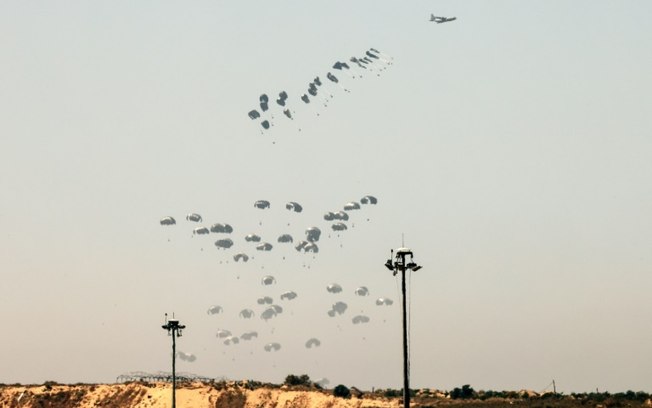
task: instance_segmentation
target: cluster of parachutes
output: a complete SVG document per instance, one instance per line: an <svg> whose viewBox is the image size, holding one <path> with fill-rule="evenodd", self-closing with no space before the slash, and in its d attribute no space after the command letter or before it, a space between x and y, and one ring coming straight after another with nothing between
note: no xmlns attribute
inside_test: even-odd
<svg viewBox="0 0 652 408"><path fill-rule="evenodd" d="M263 324L282 317L295 304L294 300L300 297L300 291L288 290L281 292L270 292L278 285L276 277L270 274L260 276L260 285L267 291L265 295L254 299L234 310L226 310L222 305L214 304L207 308L206 314L228 326L229 321L233 319L242 319L254 329L237 333L225 328L217 329L215 336L220 344L227 346L235 346L244 342L261 341L261 351L274 352L281 350L281 344L264 334L255 323ZM271 251L278 246L294 247L297 252L317 254L320 250L319 245L323 236L323 226L309 226L303 230L303 236L295 236L285 231L273 235L276 239L264 240L262 234L252 232L245 234L229 223L221 222L198 225L205 222L200 214L192 212L184 216L188 225L196 225L191 230L193 236L216 236L214 243L216 248L224 255L233 250L232 259L237 263L245 263L254 257L246 253L253 248L257 251ZM352 313L346 298L347 293L362 299L370 297L370 290L364 285L345 291L340 284L334 282L324 287L327 300L322 313L330 319L351 314L348 318L352 325L365 325L372 319L364 313ZM346 202L343 206L323 213L322 222L326 222L325 229L338 233L347 230L355 214L367 206L378 205L378 199L371 195L365 195L357 201ZM305 206L295 201L290 201L280 207L289 214L302 214ZM307 349L314 349L323 346L320 338L305 336L302 344ZM258 200L253 203L254 211L270 211L274 205L268 200ZM176 219L170 215L160 219L160 225L168 227L177 225ZM393 302L389 298L381 297L375 300L375 306L391 306ZM180 352L177 356L182 360L188 362L195 361L196 356ZM249 247L244 251L235 250L239 246Z"/></svg>
<svg viewBox="0 0 652 408"><path fill-rule="evenodd" d="M282 306L275 304L273 298L269 296L265 296L256 300L259 313L249 308L244 308L238 312L238 318L250 320L255 318L258 314L260 319L266 322L283 314L284 310ZM236 336L228 329L217 329L216 338L226 346L238 345L241 341L246 342L257 340L259 336L259 331L246 331ZM326 314L330 317L334 317L344 315L350 307L342 300L336 300ZM358 314L351 317L351 324L356 325L369 323L372 319L364 314ZM329 294L342 296L343 290L342 286L337 283L333 283L326 286L326 290ZM305 349L319 348L322 344L321 340L315 337L309 337L304 344ZM262 349L267 352L273 352L281 350L281 343L271 341L263 344ZM355 296L364 298L370 295L369 289L365 286L359 286L352 292ZM207 311L207 315L225 315L223 306L211 305ZM291 301L297 298L298 294L293 291L285 291L280 296L280 301ZM378 297L374 303L378 306L391 306L394 301L385 297ZM270 286L276 284L276 279L269 274L260 279L263 286ZM183 356L179 355L184 361L194 361Z"/></svg>
<svg viewBox="0 0 652 408"><path fill-rule="evenodd" d="M268 252L273 250L275 245L292 245L297 252L317 254L320 249L318 245L323 231L317 226L310 226L304 230L304 238L297 237L285 232L276 235L275 242L263 241L262 236L257 233L249 233L244 236L244 242L253 243L256 251ZM349 212L360 210L364 205L375 205L379 202L375 196L366 195L358 201L347 202L341 209L327 212L323 215L323 220L330 222L330 230L337 232L348 231ZM230 223L219 222L206 226L199 226L192 229L192 236L216 234L220 237L213 242L216 248L222 250L230 250L236 243L233 238L234 228ZM297 202L292 201L285 203L285 209L292 213L303 213L303 206ZM256 200L253 205L255 209L266 210L271 209L271 203L267 200ZM189 223L203 223L203 217L197 213L188 213L185 218ZM237 252L232 257L235 262L248 262L251 256L245 252ZM160 219L161 226L173 226L177 224L175 218L171 216L166 216Z"/></svg>
<svg viewBox="0 0 652 408"><path fill-rule="evenodd" d="M346 61L336 61L331 67L351 79L362 78L369 72L379 76L381 71L386 70L388 66L392 64L392 58L374 48L370 48L361 56L352 56ZM304 106L319 104L326 107L333 94L328 85L339 88L345 92L351 91L344 87L340 79L329 70L325 75L328 82L323 81L318 75L308 83L305 91L295 102L301 101ZM260 121L261 129L268 130L273 124L274 115L270 111L270 97L266 94L260 94L258 103L259 109L253 109L248 112L248 117L254 121ZM287 119L294 120L295 111L291 109L291 104L287 91L282 90L274 101Z"/></svg>

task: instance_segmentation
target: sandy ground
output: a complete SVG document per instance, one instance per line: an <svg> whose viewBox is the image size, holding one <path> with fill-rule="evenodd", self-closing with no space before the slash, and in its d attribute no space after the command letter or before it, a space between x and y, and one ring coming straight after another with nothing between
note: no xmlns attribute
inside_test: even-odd
<svg viewBox="0 0 652 408"><path fill-rule="evenodd" d="M0 387L0 407L48 407L52 408L67 407L131 407L135 408L156 407L164 408L171 407L171 383L129 383L124 384L72 385L6 386ZM327 391L299 391L276 388L260 388L252 390L237 385L215 386L208 384L198 383L181 385L176 391L176 406L198 408L209 407L234 408L399 408L398 399L375 399L357 398L345 399L337 398Z"/></svg>

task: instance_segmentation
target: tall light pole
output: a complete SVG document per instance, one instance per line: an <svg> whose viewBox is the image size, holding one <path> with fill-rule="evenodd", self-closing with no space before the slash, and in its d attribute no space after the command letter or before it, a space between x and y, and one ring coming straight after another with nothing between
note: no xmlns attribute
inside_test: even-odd
<svg viewBox="0 0 652 408"><path fill-rule="evenodd" d="M403 390L403 402L404 408L409 408L410 397L409 380L409 352L408 333L406 283L406 271L416 271L423 268L412 261L413 253L409 248L398 248L394 257L394 250L391 251L391 257L386 261L385 266L392 271L394 276L399 272L401 273L402 285L402 316L403 338L403 377L404 381Z"/></svg>
<svg viewBox="0 0 652 408"><path fill-rule="evenodd" d="M180 324L179 320L173 319L167 320L167 312L165 315L166 324L161 327L167 331L169 336L172 336L172 379L173 383L172 396L172 408L176 408L176 374L175 370L176 350L176 337L182 337L182 330L186 328L186 326Z"/></svg>

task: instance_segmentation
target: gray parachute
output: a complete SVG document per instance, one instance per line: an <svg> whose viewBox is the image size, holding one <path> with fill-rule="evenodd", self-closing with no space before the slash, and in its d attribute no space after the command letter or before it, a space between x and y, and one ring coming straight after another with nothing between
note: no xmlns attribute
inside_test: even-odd
<svg viewBox="0 0 652 408"><path fill-rule="evenodd" d="M321 344L320 340L319 340L316 338L311 338L305 343L305 347L308 348L319 347Z"/></svg>
<svg viewBox="0 0 652 408"><path fill-rule="evenodd" d="M202 222L202 216L196 213L191 213L186 216L186 220L194 222Z"/></svg>
<svg viewBox="0 0 652 408"><path fill-rule="evenodd" d="M217 224L213 224L210 228L210 231L214 233L225 233L229 234L233 232L233 229L231 225L222 223L215 223Z"/></svg>
<svg viewBox="0 0 652 408"><path fill-rule="evenodd" d="M176 220L172 217L170 216L166 216L168 217L165 217L160 220L160 224L163 225L169 226L170 225L174 225L176 224Z"/></svg>
<svg viewBox="0 0 652 408"><path fill-rule="evenodd" d="M269 343L264 346L264 350L268 352L277 351L281 349L281 345L279 343L275 343Z"/></svg>
<svg viewBox="0 0 652 408"><path fill-rule="evenodd" d="M284 234L280 236L279 236L277 240L277 242L282 243L292 243L293 241L293 239L291 235L289 234Z"/></svg>
<svg viewBox="0 0 652 408"><path fill-rule="evenodd" d="M352 318L353 325L354 324L362 324L367 323L371 320L370 319L368 316L362 315L357 315Z"/></svg>
<svg viewBox="0 0 652 408"><path fill-rule="evenodd" d="M245 236L245 240L248 242L259 242L261 241L261 237L256 234L247 234L249 235Z"/></svg>
<svg viewBox="0 0 652 408"><path fill-rule="evenodd" d="M288 202L286 205L286 209L290 210L291 211L299 213L303 211L303 207L298 203L296 202Z"/></svg>
<svg viewBox="0 0 652 408"><path fill-rule="evenodd" d="M376 205L378 201L376 197L370 195L366 195L360 200L361 204L371 204Z"/></svg>
<svg viewBox="0 0 652 408"><path fill-rule="evenodd" d="M270 207L270 202L266 200L259 200L254 203L254 207L261 209L269 209Z"/></svg>
<svg viewBox="0 0 652 408"><path fill-rule="evenodd" d="M282 300L291 300L295 299L298 295L293 291L289 291L282 293L280 297L281 299Z"/></svg>
<svg viewBox="0 0 652 408"><path fill-rule="evenodd" d="M228 249L229 248L234 245L232 240L227 238L228 239L221 239L216 241L215 244L218 248Z"/></svg>
<svg viewBox="0 0 652 408"><path fill-rule="evenodd" d="M342 292L342 288L339 284L335 283L331 283L333 284L329 284L326 288L329 293L338 293Z"/></svg>
<svg viewBox="0 0 652 408"><path fill-rule="evenodd" d="M234 255L233 259L237 262L243 261L241 262L246 262L249 260L249 256L243 253L239 253L235 255Z"/></svg>
<svg viewBox="0 0 652 408"><path fill-rule="evenodd" d="M193 234L196 235L205 235L210 233L209 229L206 227L200 227L193 229Z"/></svg>
<svg viewBox="0 0 652 408"><path fill-rule="evenodd" d="M211 315L214 314L219 314L223 312L223 310L222 306L217 305L213 305L207 310L207 314Z"/></svg>
<svg viewBox="0 0 652 408"><path fill-rule="evenodd" d="M267 242L259 244L256 246L256 250L261 251L271 251L273 247L273 245Z"/></svg>
<svg viewBox="0 0 652 408"><path fill-rule="evenodd" d="M267 304L271 304L273 303L273 299L272 298L268 296L264 296L264 297L257 299L257 303L261 305Z"/></svg>

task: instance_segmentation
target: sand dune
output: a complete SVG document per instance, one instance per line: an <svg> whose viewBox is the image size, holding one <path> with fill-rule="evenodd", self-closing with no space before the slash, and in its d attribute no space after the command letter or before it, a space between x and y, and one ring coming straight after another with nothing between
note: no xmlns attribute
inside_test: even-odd
<svg viewBox="0 0 652 408"><path fill-rule="evenodd" d="M171 383L149 383L136 382L124 384L74 385L0 386L0 408L26 407L49 407L53 408L66 407L117 407L141 408L150 407L171 408ZM233 384L215 384L194 383L180 385L176 392L177 407L206 408L210 407L233 408L399 408L399 399L381 399L359 398L344 399L334 397L330 391L310 390L301 391L278 388L259 388L252 390L242 386Z"/></svg>

